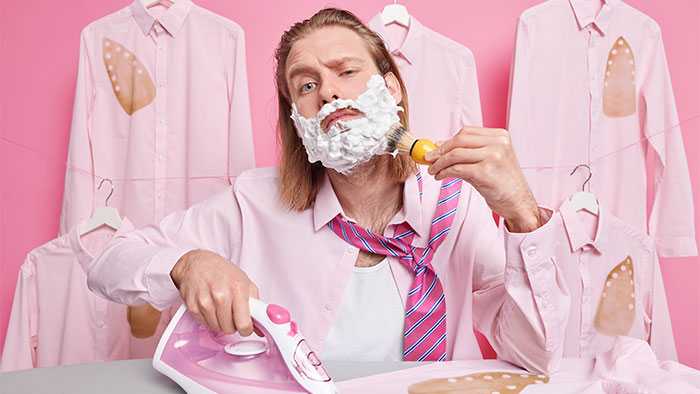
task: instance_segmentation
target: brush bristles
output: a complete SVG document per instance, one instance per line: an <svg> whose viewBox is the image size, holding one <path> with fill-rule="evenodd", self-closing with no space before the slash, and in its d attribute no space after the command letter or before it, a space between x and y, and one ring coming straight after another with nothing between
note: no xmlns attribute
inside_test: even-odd
<svg viewBox="0 0 700 394"><path fill-rule="evenodd" d="M410 151L416 139L408 130L401 125L397 124L389 130L387 134L388 144L388 151L391 152L398 150L399 153L404 154L410 154Z"/></svg>

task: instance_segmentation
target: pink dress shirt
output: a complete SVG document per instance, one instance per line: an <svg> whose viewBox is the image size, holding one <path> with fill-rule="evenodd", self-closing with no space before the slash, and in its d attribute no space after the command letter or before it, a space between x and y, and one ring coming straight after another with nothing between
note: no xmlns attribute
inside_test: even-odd
<svg viewBox="0 0 700 394"><path fill-rule="evenodd" d="M447 140L464 126L481 126L483 122L475 60L471 51L462 45L423 26L415 17L411 16L408 28L395 24L385 26L379 13L367 25L382 38L398 66L407 88L409 99L409 125L414 135L437 140Z"/></svg>
<svg viewBox="0 0 700 394"><path fill-rule="evenodd" d="M209 249L237 264L260 289L262 299L287 306L312 347L322 353L324 342L340 308L345 287L349 282L359 250L346 243L327 226L330 219L343 212L329 180L325 177L314 206L302 212L291 212L279 203L277 170L273 168L249 170L237 178L232 189L167 217L157 226L150 226L115 238L89 268L88 284L91 289L115 301L125 303L147 302L160 309L167 307L180 298L170 276L171 268L183 254L195 248ZM476 327L487 336L501 357L531 369L554 370L563 350L562 342L569 309L569 296L547 244L556 230L548 224L529 234L511 234L498 229L484 200L471 186L465 183L452 229L436 253L433 264L443 284L447 310L447 351L449 359L481 359L481 353L471 327ZM424 194L420 202L416 177L409 177L404 186L404 206L385 230L385 235L392 235L398 223L408 222L418 233L413 242L414 246L425 247L441 183L424 173ZM388 257L394 278L404 304L413 276L396 258Z"/></svg>
<svg viewBox="0 0 700 394"><path fill-rule="evenodd" d="M187 0L178 0L168 9L161 7L145 9L140 0L134 0L131 5L88 25L81 33L79 64L60 229L62 235L91 215L93 206L102 204L108 191L93 192L101 178L111 178L116 190L109 203L139 226L155 223L171 212L183 209L231 186L230 178L245 169L255 167L247 81L244 32L237 24L200 7Z"/></svg>
<svg viewBox="0 0 700 394"><path fill-rule="evenodd" d="M588 163L592 169L590 189L614 215L653 237L660 257L696 255L693 199L681 131L659 26L649 17L619 0L606 0L597 15L596 1L550 0L525 11L519 18L511 84L508 125L516 152L539 205L557 207L572 193L578 191L588 175L585 170L569 175L575 166ZM645 158L647 147L654 158L653 183L654 193L652 213L647 217L647 177Z"/></svg>
<svg viewBox="0 0 700 394"><path fill-rule="evenodd" d="M513 366L497 360L471 361L462 360L428 364L418 367L343 381L337 384L339 391L345 394L381 393L385 394L428 393L424 383L437 380L441 386L434 386L434 392L447 393L503 393L554 394L700 394L700 371L688 367L673 361L659 361L646 342L636 338L618 337L609 351L598 354L594 358L564 359L560 370L548 376L529 376ZM410 387L415 384L423 385L423 390L410 391ZM528 378L530 384L523 387L523 381Z"/></svg>
<svg viewBox="0 0 700 394"><path fill-rule="evenodd" d="M49 367L70 364L125 359L130 357L131 336L126 317L126 306L104 300L87 289L85 269L94 255L98 254L114 235L110 229L98 229L80 238L79 231L76 227L68 233L31 251L20 268L0 367L0 371L10 371L38 367ZM149 356L146 352L139 355L145 358ZM151 340L151 355L155 343ZM134 228L127 224L122 228Z"/></svg>
<svg viewBox="0 0 700 394"><path fill-rule="evenodd" d="M637 229L610 214L601 205L598 218L584 211L576 212L572 203L567 200L553 219L563 229L553 242L565 246L552 251L569 289L571 298L571 308L565 336L564 357L589 357L611 350L618 335L638 338L648 342L660 360L677 360L677 356L663 282L653 240Z"/></svg>

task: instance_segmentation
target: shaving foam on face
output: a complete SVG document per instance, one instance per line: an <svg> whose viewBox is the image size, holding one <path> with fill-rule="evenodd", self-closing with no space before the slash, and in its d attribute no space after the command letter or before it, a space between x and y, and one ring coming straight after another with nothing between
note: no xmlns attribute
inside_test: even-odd
<svg viewBox="0 0 700 394"><path fill-rule="evenodd" d="M305 118L299 113L295 104L292 105L292 113L291 117L306 149L309 162L313 163L320 161L324 167L333 169L344 174L350 173L356 166L369 160L376 155L385 153L388 147L387 133L392 126L400 122L398 112L402 110L391 95L382 76L374 74L367 83L367 89L356 100L338 99L324 105L314 118ZM323 131L321 124L324 119L338 109L351 108L360 111L363 115L354 119L337 121L332 125L327 133Z"/></svg>

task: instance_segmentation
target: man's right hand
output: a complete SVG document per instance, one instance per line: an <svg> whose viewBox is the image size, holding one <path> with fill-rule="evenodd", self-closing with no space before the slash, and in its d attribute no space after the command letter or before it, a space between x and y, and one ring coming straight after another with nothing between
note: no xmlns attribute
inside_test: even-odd
<svg viewBox="0 0 700 394"><path fill-rule="evenodd" d="M249 297L259 298L259 292L257 287L242 270L216 253L204 250L192 250L181 257L171 271L171 278L178 289L189 310L196 318L205 323L210 329L228 334L236 332L243 336L249 336L253 331L253 326L250 314L249 303Z"/></svg>

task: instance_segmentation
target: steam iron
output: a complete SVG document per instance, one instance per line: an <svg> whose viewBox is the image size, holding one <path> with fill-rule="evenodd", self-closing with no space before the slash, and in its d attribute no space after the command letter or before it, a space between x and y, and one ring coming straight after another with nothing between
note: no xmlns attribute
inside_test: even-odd
<svg viewBox="0 0 700 394"><path fill-rule="evenodd" d="M177 311L159 341L153 360L153 367L173 380L189 394L230 393L275 393L308 392L314 394L337 394L336 387L314 352L310 348L286 309L278 305L265 303L257 299L250 298L250 310L254 326L265 335L261 338L255 334L245 338L237 334L228 335L211 331L205 325L198 322L183 305Z"/></svg>

